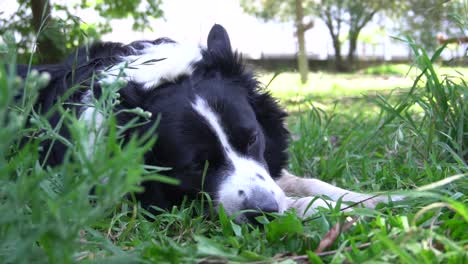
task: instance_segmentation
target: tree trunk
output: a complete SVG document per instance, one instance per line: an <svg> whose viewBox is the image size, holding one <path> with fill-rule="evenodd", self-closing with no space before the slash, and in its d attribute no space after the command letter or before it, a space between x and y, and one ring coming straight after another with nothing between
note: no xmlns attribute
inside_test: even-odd
<svg viewBox="0 0 468 264"><path fill-rule="evenodd" d="M298 68L300 73L301 81L302 85L307 82L309 69L308 68L308 61L305 44L305 32L306 30L303 21L304 16L303 15L303 11L302 0L296 0L296 32L298 43L299 50L297 59L298 61Z"/></svg>
<svg viewBox="0 0 468 264"><path fill-rule="evenodd" d="M347 57L347 60L348 70L353 70L355 67L355 54L357 47L357 41L359 33L360 32L349 32L349 49Z"/></svg>
<svg viewBox="0 0 468 264"><path fill-rule="evenodd" d="M337 20L336 31L333 24L333 19L329 9L324 13L323 12L322 18L326 25L329 31L332 41L334 50L335 64L335 70L339 72L343 72L346 71L347 67L346 66L343 62L341 51L341 43L339 39L341 27L341 22Z"/></svg>
<svg viewBox="0 0 468 264"><path fill-rule="evenodd" d="M37 48L36 52L38 53L39 62L43 64L47 64L56 63L63 59L65 48L64 44L56 43L59 41L63 41L63 37L56 37L62 35L58 26L51 26L52 22L51 15L51 6L48 0L33 0L31 2L32 18L31 22L33 27L38 35L37 42ZM55 36L55 42L53 37L51 36Z"/></svg>
<svg viewBox="0 0 468 264"><path fill-rule="evenodd" d="M33 0L32 2L31 0L32 18L32 25L36 32L40 32L39 31L43 22L45 25L50 19L50 4L48 0Z"/></svg>
<svg viewBox="0 0 468 264"><path fill-rule="evenodd" d="M332 36L333 45L335 53L335 70L339 72L343 72L347 71L347 68L343 61L341 53L341 44L339 38L339 36Z"/></svg>

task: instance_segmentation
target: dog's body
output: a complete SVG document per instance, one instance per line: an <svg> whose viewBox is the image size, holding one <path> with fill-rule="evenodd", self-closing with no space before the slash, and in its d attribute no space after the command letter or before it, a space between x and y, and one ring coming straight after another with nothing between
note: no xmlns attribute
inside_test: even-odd
<svg viewBox="0 0 468 264"><path fill-rule="evenodd" d="M38 70L51 74L51 83L40 92L37 108L46 113L70 87L79 84L84 88L76 91L68 98L68 102L85 104L74 109L84 123L99 123L103 117L90 103L101 95L104 84L113 82L120 78L126 81L125 87L119 90L121 103L116 110L139 108L152 113L153 124L159 115L160 122L156 130L158 139L152 150L144 157L147 164L171 168L165 175L181 180L179 186L171 186L156 182L143 183L145 191L137 195L143 206L148 207L153 205L166 209L181 202L185 195L192 199L202 188L202 179L204 168L208 164L203 189L213 197L217 205L221 203L229 215L245 209L252 209L267 212L282 212L291 207L296 207L301 215L306 216L314 211L305 212L312 198L293 199L284 195L305 196L324 194L333 199L343 198L356 203L370 196L344 190L317 180L298 178L284 171L287 164L287 147L288 133L284 125L286 114L269 94L261 89L252 74L246 70L237 53L232 51L228 35L222 26L214 25L208 37L207 48L184 46L169 39L159 39L155 41L140 41L125 45L117 43L102 43L93 45L89 50L81 49L62 65L34 67ZM66 147L58 143L54 143L47 163L53 165L61 163ZM124 112L116 116L119 124L124 124L132 118ZM142 134L151 127L151 123L127 132ZM239 221L253 220L251 214L241 214L235 218ZM88 143L90 147L99 138L91 132ZM379 197L365 203L369 206L387 199ZM57 113L49 119L54 127L60 118ZM26 76L25 68L19 68L20 75ZM317 200L311 208L324 204ZM66 137L68 133L64 130L62 134ZM97 75L97 81L90 77Z"/></svg>

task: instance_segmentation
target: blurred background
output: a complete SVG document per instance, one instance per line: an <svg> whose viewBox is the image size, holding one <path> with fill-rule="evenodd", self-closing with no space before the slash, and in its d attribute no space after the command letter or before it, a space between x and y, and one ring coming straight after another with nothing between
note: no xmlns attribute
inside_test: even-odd
<svg viewBox="0 0 468 264"><path fill-rule="evenodd" d="M141 39L154 39L167 36L177 41L204 45L209 30L214 23L222 24L229 32L233 46L243 53L248 63L258 71L263 82L267 83L275 76L270 88L276 95L290 100L301 101L311 93L338 94L342 95L410 87L417 72L410 71L414 58L411 45L421 47L431 56L439 46L446 45L436 63L444 71L444 66L449 66L463 73L467 68L467 0L406 0L396 1L374 0L353 1L349 0L201 0L197 1L181 0L37 0L33 1L19 0L3 0L0 12L0 35L12 32L17 46L19 63L56 63L61 61L76 48L100 40L126 43Z"/></svg>
<svg viewBox="0 0 468 264"><path fill-rule="evenodd" d="M171 262L178 263L231 261L264 263L299 260L322 263L467 263L468 161L468 68L467 54L468 0L196 0L0 0L0 263L34 263L47 260L51 263L98 263ZM67 113L59 121L74 132L69 162L53 168L39 165L37 146L45 140L63 141L54 128L32 111L32 102L39 86L48 80L31 73L20 92L21 82L13 73L15 63L36 64L59 63L77 48L99 40L124 42L168 36L177 41L205 45L207 34L214 23L222 24L230 34L232 46L242 52L260 80L288 112L287 124L290 133L288 170L297 175L318 178L345 188L361 192L377 192L387 190L408 190L409 201L367 210L355 208L363 216L346 231L340 231L344 217L335 209L331 214L324 210L306 221L295 219L292 214L270 221L261 232L236 225L225 217L213 222L203 215L205 207L187 203L179 211L174 208L146 223L148 214L120 199L124 194L136 190L136 184L150 176L144 167L134 164L143 149L121 146L119 136L110 136L97 146L99 155L84 158L81 143L90 138L84 127ZM312 250L324 240L334 244L321 260ZM32 135L26 146L21 145L27 135ZM10 99L18 95L23 98L22 102ZM104 185L102 179L116 179ZM102 186L102 192L94 192L96 186ZM5 63L13 70L6 74ZM129 127L118 127L119 134Z"/></svg>
<svg viewBox="0 0 468 264"><path fill-rule="evenodd" d="M10 31L14 32L21 56L27 58L36 43L39 54L36 62L51 63L59 61L74 48L97 40L125 42L141 39L153 39L163 36L168 36L178 41L191 42L204 44L207 32L215 22L225 26L230 34L233 46L244 53L247 58L270 70L285 69L294 70L298 68L296 58L305 57L299 67L306 72L307 63L312 70L327 70L348 71L383 62L404 62L411 59L410 48L398 38L410 37L429 51L433 51L438 45L447 42L451 44L443 53L443 60L461 60L466 52L466 25L457 23L466 13L466 0L415 0L393 1L374 0L362 1L332 0L288 0L284 1L264 0L154 0L150 1L138 0L37 0L33 1L19 0L3 0L0 10L0 34Z"/></svg>

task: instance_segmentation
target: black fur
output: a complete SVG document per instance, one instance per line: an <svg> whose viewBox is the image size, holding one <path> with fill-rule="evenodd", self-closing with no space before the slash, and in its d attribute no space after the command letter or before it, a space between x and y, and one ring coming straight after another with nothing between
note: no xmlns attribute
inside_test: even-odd
<svg viewBox="0 0 468 264"><path fill-rule="evenodd" d="M201 188L201 177L205 161L210 162L205 184L205 190L213 194L222 179L222 171L231 165L226 162L221 145L207 125L193 110L191 105L196 95L202 96L220 117L223 127L227 132L229 140L236 151L253 157L257 160L266 164L272 178L277 178L287 163L287 143L288 133L284 126L285 113L271 95L262 89L250 71L246 69L239 54L231 50L227 34L223 35L223 29L215 28L219 32L208 37L208 49L202 51L203 59L196 64L193 74L179 78L176 82L167 82L154 89L144 90L141 84L130 82L119 91L122 102L116 109L139 107L152 113L153 120L160 114L161 120L156 132L158 139L152 150L145 157L146 164L173 168L165 175L179 179L181 184L176 187L155 182L142 182L145 191L136 196L146 208L153 205L163 208L168 208L181 202L185 195L192 199ZM35 66L34 69L51 73L51 83L41 91L35 108L43 114L51 109L60 97L64 95L71 86L79 85L66 102L81 102L83 96L91 87L90 77L96 72L119 62L119 57L138 54L145 41L139 41L126 45L115 43L97 43L88 48L82 48L70 56L64 63L56 65ZM55 165L62 161L66 148L56 141L46 164ZM258 146L246 148L250 135L258 136ZM117 116L119 124L124 124L133 117L123 114ZM143 133L149 129L150 124L133 129L130 133ZM93 89L95 97L99 97L101 87L95 81ZM60 118L57 113L50 118L51 125L55 126ZM157 44L173 41L169 39L159 39L148 43ZM18 71L23 77L27 73L25 67L19 67ZM50 142L45 142L45 150ZM61 133L68 136L65 130ZM76 113L81 113L77 108Z"/></svg>

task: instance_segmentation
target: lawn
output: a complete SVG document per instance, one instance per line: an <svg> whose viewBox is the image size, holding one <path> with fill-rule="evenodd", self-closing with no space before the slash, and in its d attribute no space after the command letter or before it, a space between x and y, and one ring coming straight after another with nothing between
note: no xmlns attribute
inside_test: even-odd
<svg viewBox="0 0 468 264"><path fill-rule="evenodd" d="M355 73L344 73L314 72L309 74L307 83L302 85L297 73L291 72L274 73L264 72L259 74L259 79L265 84L271 83L268 88L272 91L275 96L283 99L290 100L293 98L303 98L311 95L329 97L358 96L364 94L379 92L385 92L396 89L406 89L412 87L415 78L422 72L415 66L399 64L370 67ZM437 73L441 76L449 76L457 79L461 76L468 76L468 67L450 67L434 66Z"/></svg>
<svg viewBox="0 0 468 264"><path fill-rule="evenodd" d="M138 182L144 179L168 180L157 175L159 168L145 167L141 162L147 143L136 139L123 147L119 144L119 129L110 129L105 141L96 146L98 155L90 159L79 144L68 142L73 149L62 166L47 169L38 164L37 145L41 140L64 140L37 115L30 116L31 125L43 132L35 134L23 126L28 110L28 100L18 105L12 101L17 80L0 68L0 212L0 259L5 263L193 263L245 262L316 263L466 263L468 238L467 173L467 133L468 121L466 69L454 70L449 79L443 77L451 68L436 69L422 56L419 67L429 69L415 86L416 74L373 75L373 71L350 74L311 73L309 84L300 86L294 73L282 73L267 87L291 113L288 121L291 137L289 170L297 175L319 178L351 190L371 192L395 191L408 196L407 200L370 209L356 207L352 212L344 213L335 208L324 208L309 219L301 220L292 212L271 218L261 217L262 226L238 225L221 211L216 213L211 207L210 198L201 193L199 201L189 202L157 215L149 215L130 199L121 199L126 193L138 190ZM87 133L75 118L65 115L64 122L71 127L73 139L77 142ZM26 91L32 98L44 77L32 76ZM115 99L110 92L102 97L102 108L112 116L109 107ZM23 135L35 135L28 144L19 144ZM273 73L259 76L264 83L268 83ZM113 177L106 185L100 184L109 174ZM107 126L116 127L111 117ZM94 188L91 204L88 194ZM316 250L321 243L327 246L321 250ZM109 91L115 91L119 87L111 86Z"/></svg>

